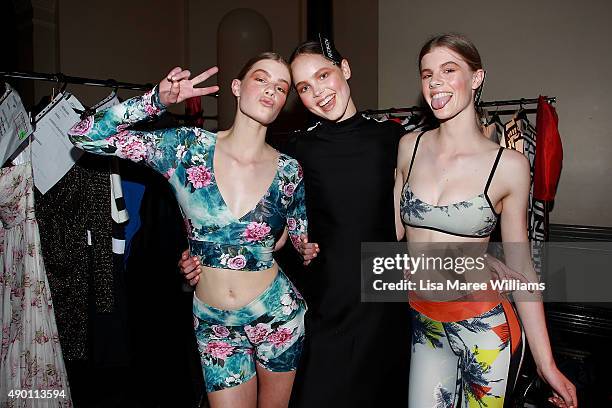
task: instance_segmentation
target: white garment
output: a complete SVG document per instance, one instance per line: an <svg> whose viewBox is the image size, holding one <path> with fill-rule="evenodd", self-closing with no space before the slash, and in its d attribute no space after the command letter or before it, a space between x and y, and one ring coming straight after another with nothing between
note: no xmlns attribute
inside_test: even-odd
<svg viewBox="0 0 612 408"><path fill-rule="evenodd" d="M0 229L0 260L2 267L0 278L0 325L1 329L0 368L0 407L48 408L55 407L72 407L66 371L60 346L51 296L42 256L38 226L34 214L33 182L31 164L26 164L0 169L0 220L4 229ZM25 398L8 397L11 390L23 390L29 393ZM54 391L63 392L64 397L41 398Z"/></svg>

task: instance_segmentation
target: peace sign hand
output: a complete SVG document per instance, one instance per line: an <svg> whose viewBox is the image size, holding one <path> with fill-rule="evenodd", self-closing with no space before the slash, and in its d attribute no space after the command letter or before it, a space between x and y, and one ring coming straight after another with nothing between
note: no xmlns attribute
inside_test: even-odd
<svg viewBox="0 0 612 408"><path fill-rule="evenodd" d="M214 93L219 90L219 86L214 86L199 88L195 88L194 86L206 80L218 72L218 68L214 67L210 68L192 79L189 78L191 74L189 70L184 70L179 67L174 67L165 78L161 80L158 87L159 91L160 101L163 105L168 106L178 103L195 96L202 96Z"/></svg>

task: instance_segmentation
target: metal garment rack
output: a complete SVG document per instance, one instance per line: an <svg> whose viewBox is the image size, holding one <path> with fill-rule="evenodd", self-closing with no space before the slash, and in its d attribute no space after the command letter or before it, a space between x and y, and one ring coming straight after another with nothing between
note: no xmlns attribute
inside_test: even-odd
<svg viewBox="0 0 612 408"><path fill-rule="evenodd" d="M505 106L537 104L538 102L538 98L520 98L522 99L502 100L482 102L477 105L479 107L494 107ZM370 114L376 114L399 113L406 113L417 112L427 110L427 108L416 106L411 107L399 108L392 108L377 110L367 110L363 113ZM550 103L556 103L556 97L544 97L545 100Z"/></svg>
<svg viewBox="0 0 612 408"><path fill-rule="evenodd" d="M530 98L528 99L523 98L519 99L509 100L504 100L484 102L479 103L477 107L501 106L521 105L530 104L537 104L539 99L540 98ZM549 103L556 103L556 97L543 97Z"/></svg>
<svg viewBox="0 0 612 408"><path fill-rule="evenodd" d="M68 76L61 73L50 74L25 71L15 72L17 71L0 71L0 77L42 81L55 82L62 85L64 89L67 84L77 84L81 85L105 87L119 89L125 89L145 91L152 89L155 85L150 83L144 84L140 84L124 82L119 82L113 79L109 79L103 80L72 76ZM217 94L211 94L205 96L213 97L217 97Z"/></svg>

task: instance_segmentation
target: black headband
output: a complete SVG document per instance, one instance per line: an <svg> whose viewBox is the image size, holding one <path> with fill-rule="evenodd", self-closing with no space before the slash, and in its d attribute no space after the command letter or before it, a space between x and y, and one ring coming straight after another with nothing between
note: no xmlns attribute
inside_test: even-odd
<svg viewBox="0 0 612 408"><path fill-rule="evenodd" d="M328 38L323 35L324 34L319 33L319 40L320 44L324 57L330 60L336 65L340 65L343 58L334 46L333 42Z"/></svg>

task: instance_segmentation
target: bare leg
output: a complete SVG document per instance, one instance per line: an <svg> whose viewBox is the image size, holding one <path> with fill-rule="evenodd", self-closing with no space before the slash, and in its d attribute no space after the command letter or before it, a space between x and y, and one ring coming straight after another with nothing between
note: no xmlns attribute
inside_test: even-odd
<svg viewBox="0 0 612 408"><path fill-rule="evenodd" d="M252 378L245 383L223 390L208 393L208 400L210 408L257 408L257 375Z"/></svg>
<svg viewBox="0 0 612 408"><path fill-rule="evenodd" d="M258 408L286 408L288 405L295 376L296 371L278 372L273 372L265 369L257 363L256 366L258 381Z"/></svg>

